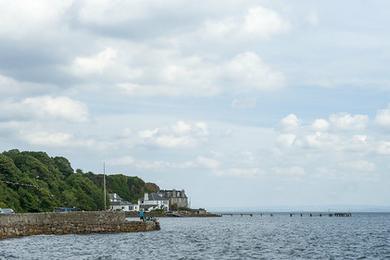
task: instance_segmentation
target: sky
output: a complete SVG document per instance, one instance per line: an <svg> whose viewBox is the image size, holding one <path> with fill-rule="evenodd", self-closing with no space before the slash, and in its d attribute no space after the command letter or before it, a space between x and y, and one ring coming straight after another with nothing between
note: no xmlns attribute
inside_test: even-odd
<svg viewBox="0 0 390 260"><path fill-rule="evenodd" d="M184 0L61 0L38 0L32 1L0 0L0 151L11 149L45 151L51 156L66 156L74 168L101 173L104 161L109 174L119 173L140 177L165 189L185 189L191 200L191 206L212 209L256 209L279 208L287 209L376 208L390 207L390 11L390 1L380 0L312 1L212 0L206 1Z"/></svg>

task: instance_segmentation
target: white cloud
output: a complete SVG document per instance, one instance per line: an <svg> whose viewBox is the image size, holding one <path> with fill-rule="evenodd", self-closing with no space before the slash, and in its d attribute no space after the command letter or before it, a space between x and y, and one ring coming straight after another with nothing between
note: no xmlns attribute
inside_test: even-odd
<svg viewBox="0 0 390 260"><path fill-rule="evenodd" d="M50 89L55 87L45 84L41 84L29 82L21 82L9 77L5 76L0 73L0 94L4 97L8 96L32 94L33 93L47 92Z"/></svg>
<svg viewBox="0 0 390 260"><path fill-rule="evenodd" d="M245 16L243 29L246 33L263 37L268 38L273 35L279 33L286 31L290 28L290 24L279 15L279 14L272 10L261 6L257 6L248 10L248 14Z"/></svg>
<svg viewBox="0 0 390 260"><path fill-rule="evenodd" d="M22 134L22 138L26 140L29 143L34 145L51 146L67 146L73 138L71 134L60 132L53 133L45 132L33 132L29 133L27 132L24 134Z"/></svg>
<svg viewBox="0 0 390 260"><path fill-rule="evenodd" d="M315 131L327 131L329 127L329 122L327 120L320 118L321 119L317 119L313 122L312 127Z"/></svg>
<svg viewBox="0 0 390 260"><path fill-rule="evenodd" d="M32 97L26 98L20 101L5 101L0 104L1 117L14 120L17 119L32 120L37 119L41 120L54 119L64 120L74 122L80 122L88 120L88 110L86 105L78 101L65 97L39 96L37 97Z"/></svg>
<svg viewBox="0 0 390 260"><path fill-rule="evenodd" d="M343 162L339 165L349 170L355 171L368 172L372 172L376 170L376 166L374 163L364 160L358 160L354 161L351 161Z"/></svg>
<svg viewBox="0 0 390 260"><path fill-rule="evenodd" d="M96 143L93 139L85 139L77 138L72 134L64 132L58 132L41 130L41 131L37 130L25 129L19 132L19 138L25 141L29 144L36 146L47 147L92 147L95 149L100 149L101 145Z"/></svg>
<svg viewBox="0 0 390 260"><path fill-rule="evenodd" d="M390 105L387 107L389 108L378 110L375 118L375 122L379 125L383 127L390 127Z"/></svg>
<svg viewBox="0 0 390 260"><path fill-rule="evenodd" d="M201 143L207 140L208 133L208 129L207 125L203 122L190 122L178 121L173 126L169 127L141 130L138 134L144 144L153 145L165 148L178 148L195 147Z"/></svg>
<svg viewBox="0 0 390 260"><path fill-rule="evenodd" d="M317 133L307 135L306 138L306 143L309 147L322 149L325 148L332 148L339 149L341 148L340 143L341 145L339 136L334 134L319 132L315 132Z"/></svg>
<svg viewBox="0 0 390 260"><path fill-rule="evenodd" d="M368 139L367 135L353 135L352 138L352 142L356 144L366 144Z"/></svg>
<svg viewBox="0 0 390 260"><path fill-rule="evenodd" d="M376 148L376 152L381 155L390 155L390 141L381 141L377 144Z"/></svg>
<svg viewBox="0 0 390 260"><path fill-rule="evenodd" d="M179 161L179 162L156 160L158 161L148 160L144 160L136 159L131 156L122 156L124 157L115 158L108 160L107 163L114 166L124 166L133 167L139 169L157 170L172 169L206 169L215 170L220 167L220 162L214 159L202 156L198 156L195 160Z"/></svg>
<svg viewBox="0 0 390 260"><path fill-rule="evenodd" d="M71 6L73 1L74 0L55 0L51 1L41 0L29 1L15 0L13 1L0 1L0 15L1 19L0 36L6 35L4 36L18 39L27 35L38 34L40 35L46 33L47 28L53 28L60 23L62 17Z"/></svg>
<svg viewBox="0 0 390 260"><path fill-rule="evenodd" d="M329 118L330 121L332 125L339 129L350 130L358 130L365 129L367 125L369 119L367 115L353 115L346 113L340 113L336 114L332 114Z"/></svg>
<svg viewBox="0 0 390 260"><path fill-rule="evenodd" d="M120 157L111 159L107 161L108 166L109 165L116 166L125 166L134 168L140 170L148 170L159 171L169 169L184 169L195 168L198 166L192 161L176 162L157 160L142 160L134 158L131 156L123 156L125 157Z"/></svg>
<svg viewBox="0 0 390 260"><path fill-rule="evenodd" d="M180 134L186 134L190 133L193 128L191 124L183 121L178 121L172 128L175 133Z"/></svg>
<svg viewBox="0 0 390 260"><path fill-rule="evenodd" d="M203 27L199 30L198 34L207 36L204 37L213 38L227 38L237 37L238 39L263 38L267 39L274 35L288 31L291 26L289 22L276 12L274 10L261 6L254 6L256 7L249 8L245 15L241 16L234 16L216 20L209 20L204 23Z"/></svg>
<svg viewBox="0 0 390 260"><path fill-rule="evenodd" d="M284 129L288 131L291 130L297 129L299 127L300 123L299 119L298 118L295 114L289 114L289 115L283 118L280 122L280 123L283 128Z"/></svg>
<svg viewBox="0 0 390 260"><path fill-rule="evenodd" d="M82 2L81 7L79 11L79 18L81 22L93 24L102 26L109 25L116 25L133 20L142 18L147 16L152 6L152 1L137 1L139 0L131 1L117 1L115 2L107 0L86 0Z"/></svg>
<svg viewBox="0 0 390 260"><path fill-rule="evenodd" d="M117 51L111 48L107 48L102 51L96 54L89 57L76 57L73 62L72 69L73 73L77 75L91 74L98 73L103 73L106 68L115 64L115 60L117 56Z"/></svg>
<svg viewBox="0 0 390 260"><path fill-rule="evenodd" d="M206 157L200 156L198 158L197 156L196 162L199 166L204 167L210 169L218 169L220 166L220 162L214 159Z"/></svg>
<svg viewBox="0 0 390 260"><path fill-rule="evenodd" d="M240 54L235 57L224 66L224 74L226 78L235 88L244 90L270 90L281 87L285 84L285 80L283 74L274 70L261 59L256 53L250 52L246 52Z"/></svg>
<svg viewBox="0 0 390 260"><path fill-rule="evenodd" d="M109 89L132 96L213 96L228 93L248 93L274 90L286 85L284 74L275 69L263 61L259 55L253 52L246 52L233 55L229 58L221 57L214 59L200 55L185 55L176 50L172 50L128 43L130 44L104 48L93 55L76 57L67 70L71 74L94 83L105 91Z"/></svg>
<svg viewBox="0 0 390 260"><path fill-rule="evenodd" d="M297 139L297 136L293 134L280 134L277 139L277 143L282 146L288 147L293 145Z"/></svg>

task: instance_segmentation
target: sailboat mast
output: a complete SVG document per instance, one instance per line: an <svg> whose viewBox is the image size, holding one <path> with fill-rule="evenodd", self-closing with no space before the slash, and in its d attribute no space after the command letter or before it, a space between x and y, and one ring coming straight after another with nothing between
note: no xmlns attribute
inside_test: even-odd
<svg viewBox="0 0 390 260"><path fill-rule="evenodd" d="M103 164L103 180L104 196L104 210L108 209L107 208L107 203L106 198L107 200L106 191L106 178L105 165L105 161Z"/></svg>

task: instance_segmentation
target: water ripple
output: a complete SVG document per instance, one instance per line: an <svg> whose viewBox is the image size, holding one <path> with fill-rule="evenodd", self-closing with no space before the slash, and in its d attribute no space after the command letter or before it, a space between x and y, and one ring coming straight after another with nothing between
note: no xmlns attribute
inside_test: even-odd
<svg viewBox="0 0 390 260"><path fill-rule="evenodd" d="M286 215L243 217L238 216L217 218L183 218L161 219L162 231L146 233L98 234L88 235L38 236L0 241L0 259L369 259L376 258L381 259L390 258L390 214L355 214L352 218L306 217L295 217L291 218Z"/></svg>

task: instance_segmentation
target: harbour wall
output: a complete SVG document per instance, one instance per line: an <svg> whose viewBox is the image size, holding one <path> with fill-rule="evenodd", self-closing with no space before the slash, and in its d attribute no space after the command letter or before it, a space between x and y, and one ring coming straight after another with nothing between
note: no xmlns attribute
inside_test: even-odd
<svg viewBox="0 0 390 260"><path fill-rule="evenodd" d="M56 213L52 213L30 213L6 215L0 215L0 239L2 239L22 236L41 235L48 235L79 234L102 233L135 232L142 232L160 230L159 222L148 221L144 222L138 221L127 221L124 212L78 212Z"/></svg>

